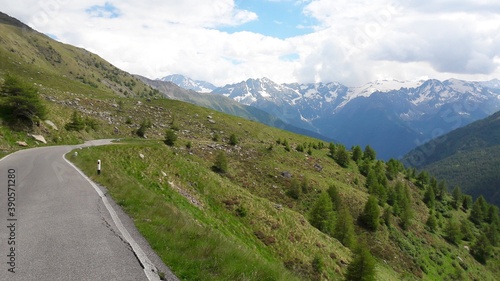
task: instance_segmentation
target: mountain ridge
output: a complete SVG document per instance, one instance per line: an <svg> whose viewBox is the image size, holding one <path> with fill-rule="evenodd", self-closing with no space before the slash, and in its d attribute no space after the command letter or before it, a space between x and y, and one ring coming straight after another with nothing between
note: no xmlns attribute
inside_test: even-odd
<svg viewBox="0 0 500 281"><path fill-rule="evenodd" d="M469 193L475 197L482 195L496 205L500 206L500 192L498 188L500 177L496 170L500 165L500 110L486 118L474 122L466 126L459 128L419 146L408 153L403 159L404 163L408 166L414 167L423 170L427 170L433 174L447 181L451 186L460 186L464 191Z"/></svg>
<svg viewBox="0 0 500 281"><path fill-rule="evenodd" d="M402 157L408 151L427 140L484 117L500 109L500 91L497 80L481 82L471 82L454 79L442 81L434 79L406 82L382 81L369 83L362 87L350 88L338 83L278 84L266 78L251 79L215 89L212 93L223 95L247 105L254 106L278 117L284 121L338 140L348 146L359 144L366 145L370 144L380 152L383 159ZM364 133L363 124L372 122L375 117L379 119L380 127L385 128L393 128L393 137L377 134L367 137ZM398 138L409 140L404 146L395 142ZM374 115L364 115L367 109L372 110ZM397 89L392 89L386 85L398 85ZM349 123L357 124L357 126L345 127Z"/></svg>

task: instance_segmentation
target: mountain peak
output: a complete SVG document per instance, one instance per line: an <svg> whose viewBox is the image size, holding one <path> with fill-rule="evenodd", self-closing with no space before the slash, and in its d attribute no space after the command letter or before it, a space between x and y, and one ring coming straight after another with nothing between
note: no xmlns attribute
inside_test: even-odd
<svg viewBox="0 0 500 281"><path fill-rule="evenodd" d="M218 88L216 86L208 82L200 80L194 80L190 78L180 74L171 74L173 75L169 75L162 78L156 79L158 80L166 82L171 82L177 85L182 88L202 93L208 93L212 91L216 88Z"/></svg>

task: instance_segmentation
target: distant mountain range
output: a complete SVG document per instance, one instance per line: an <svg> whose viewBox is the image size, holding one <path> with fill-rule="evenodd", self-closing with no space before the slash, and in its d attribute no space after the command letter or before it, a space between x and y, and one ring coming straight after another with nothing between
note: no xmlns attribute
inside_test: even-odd
<svg viewBox="0 0 500 281"><path fill-rule="evenodd" d="M256 107L245 105L224 96L208 93L202 93L180 87L173 82L168 81L170 78L152 80L135 74L135 77L158 91L168 98L187 102L226 113L262 123L273 127L324 140L329 142L334 140L317 133L303 128L290 123L285 122L278 117ZM176 81L196 81L189 79L184 79L177 77ZM194 84L191 85L196 87Z"/></svg>
<svg viewBox="0 0 500 281"><path fill-rule="evenodd" d="M171 82L177 85L182 88L189 90L191 90L202 93L208 93L212 91L217 88L216 86L208 82L198 80L194 80L182 75L176 74L172 75L169 75L159 79L156 79L165 82Z"/></svg>
<svg viewBox="0 0 500 281"><path fill-rule="evenodd" d="M484 82L470 82L453 79L441 81L431 79L411 82L389 80L372 82L360 87L348 87L338 83L278 84L266 78L248 80L214 89L211 93L222 95L244 104L261 109L290 124L313 131L326 137L338 140L348 146L369 144L377 150L381 159L399 158L415 147L433 138L482 118L486 117L500 109L500 80L495 80Z"/></svg>

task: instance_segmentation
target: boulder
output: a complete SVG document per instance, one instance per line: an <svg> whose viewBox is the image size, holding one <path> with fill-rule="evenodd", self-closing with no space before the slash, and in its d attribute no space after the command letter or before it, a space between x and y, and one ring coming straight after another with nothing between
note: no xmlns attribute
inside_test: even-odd
<svg viewBox="0 0 500 281"><path fill-rule="evenodd" d="M47 120L43 121L53 129L57 131L58 129L58 128L53 122L49 120Z"/></svg>
<svg viewBox="0 0 500 281"><path fill-rule="evenodd" d="M45 144L47 144L46 140L45 139L42 135L31 135L31 137L32 137L37 141L41 142Z"/></svg>
<svg viewBox="0 0 500 281"><path fill-rule="evenodd" d="M22 141L17 141L16 144L22 147L27 147L28 145L26 142Z"/></svg>

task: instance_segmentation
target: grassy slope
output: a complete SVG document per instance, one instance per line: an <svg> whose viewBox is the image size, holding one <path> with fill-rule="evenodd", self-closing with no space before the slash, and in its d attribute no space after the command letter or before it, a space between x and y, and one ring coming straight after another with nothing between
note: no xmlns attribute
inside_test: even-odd
<svg viewBox="0 0 500 281"><path fill-rule="evenodd" d="M48 37L0 23L0 78L7 72L38 85L41 94L50 110L49 117L59 128L58 132L43 124L33 131L45 135L50 144L79 142L83 139L130 136L144 118L150 119L155 126L147 132L148 138L158 141L137 141L126 145L84 149L75 160L88 174L93 174L95 158L103 160L103 176L95 179L108 187L112 196L134 219L139 229L178 276L187 280L251 280L318 279L341 280L352 253L336 240L317 231L307 223L308 211L320 192L332 184L337 185L354 218L359 214L368 195L364 186L365 179L359 172L353 161L346 170L329 159L327 149L313 151L312 157L297 151L286 152L282 146L275 145L276 139L287 140L293 149L297 144L319 141L184 103L170 100L145 100L138 97L155 97L155 92L141 83L132 84L132 77L86 51L52 41ZM459 272L465 279L492 280L499 274L498 255L484 267L476 262L462 247L452 246L443 240L441 230L436 235L425 231L423 224L429 211L421 201L422 192L410 182L405 182L412 187L414 218L410 231L403 231L395 224L373 233L357 228L358 236L369 240L372 252L378 257L377 274L379 280L445 279ZM74 110L100 121L98 131L67 132L63 129ZM14 132L2 125L0 143L3 154L19 149L13 142L25 139L32 146L38 145L26 137L26 132ZM309 191L296 201L285 195L291 181L280 176L285 170L298 180L306 179ZM230 164L229 174L223 177L210 170L219 149L227 150ZM175 148L169 148L160 142L166 128L180 128L179 139ZM233 132L240 140L239 149L225 144ZM318 256L324 264L320 273L313 271L312 260ZM448 216L466 217L461 211L446 210ZM459 262L459 255L467 266L467 272ZM221 136L218 142L211 140L215 134ZM190 203L194 198L200 208ZM189 150L185 147L188 142L193 146ZM272 143L275 148L267 150ZM189 195L189 200L180 194Z"/></svg>
<svg viewBox="0 0 500 281"><path fill-rule="evenodd" d="M250 270L239 267L250 262L244 258L257 257L255 262L262 261L271 262L273 270L281 273L270 279L281 279L288 274L280 265L284 265L302 280L316 278L311 262L318 255L325 263L323 277L330 280L340 279L350 258L350 252L335 240L315 230L307 221L307 213L320 191L333 184L339 187L344 201L349 203L351 213L357 217L367 197L363 176L359 174L354 162L345 170L329 159L327 149L313 151L312 157L297 151L286 152L282 146L276 146L269 152L268 147L278 139L287 139L292 147L300 143L317 141L209 110L174 101L156 101L173 116L184 115L173 119L180 130L176 147L170 149L160 141L140 142L121 146L86 149L74 160L88 173L93 174L95 158L100 158L107 167L103 176L94 178L109 188L112 196L134 217L141 231L161 254L166 263L188 280L196 279L199 274L209 280L216 280L222 276L232 279L238 279L239 270ZM372 233L358 228L359 236L369 239L372 252L379 256L377 269L379 280L394 280L423 278L429 280L443 279L447 276L461 276L466 279L494 280L494 259L487 270L473 259L463 247L453 246L443 240L443 231L433 234L426 231L424 225L429 210L421 201L422 191L412 185L414 219L410 231L402 231L397 225ZM235 248L245 249L238 258L231 255L234 265L228 265L230 274L217 267L205 267L207 260L193 257L178 258L190 247L203 251L210 251L210 256L227 253L214 253L206 248ZM288 171L298 180L307 179L311 190L297 201L286 196L290 181L280 176L282 171ZM213 236L221 238L209 245L193 243L188 229L164 226L176 224L163 220L173 214L172 220L180 216L192 226L211 231L197 231L199 240L208 241ZM230 167L229 175L221 176L211 170L216 154L221 148L228 152ZM239 149L227 144L228 137L234 133L240 138ZM179 195L179 190L200 202L202 207L198 208ZM463 211L446 210L447 216L467 217ZM221 135L219 143L211 140L213 133ZM259 265L253 267L267 270L268 266ZM243 209L247 216L241 217L238 211ZM153 210L142 210L142 206L151 206ZM319 172L314 165L320 164L323 169ZM216 123L207 122L209 114ZM167 244L172 240L177 241L180 245ZM166 209L171 210L166 213L155 211ZM138 186L144 193L136 194ZM277 204L283 206L283 210L277 210ZM192 144L189 150L185 146L188 142ZM251 274L271 274L260 272Z"/></svg>

